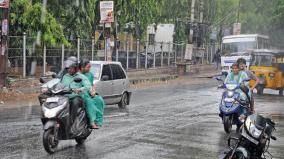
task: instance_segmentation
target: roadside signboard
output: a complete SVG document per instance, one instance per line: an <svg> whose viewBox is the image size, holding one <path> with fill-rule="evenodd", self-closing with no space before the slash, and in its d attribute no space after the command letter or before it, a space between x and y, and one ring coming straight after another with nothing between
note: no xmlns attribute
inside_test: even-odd
<svg viewBox="0 0 284 159"><path fill-rule="evenodd" d="M114 4L113 1L101 1L100 4L100 17L101 15L100 23L110 23L114 22L114 18L113 11Z"/></svg>
<svg viewBox="0 0 284 159"><path fill-rule="evenodd" d="M3 19L2 24L2 35L7 35L8 33L8 20L7 19Z"/></svg>
<svg viewBox="0 0 284 159"><path fill-rule="evenodd" d="M241 23L234 23L233 26L233 35L237 35L241 33Z"/></svg>
<svg viewBox="0 0 284 159"><path fill-rule="evenodd" d="M193 45L191 44L186 44L185 56L184 59L187 60L191 60L192 59Z"/></svg>

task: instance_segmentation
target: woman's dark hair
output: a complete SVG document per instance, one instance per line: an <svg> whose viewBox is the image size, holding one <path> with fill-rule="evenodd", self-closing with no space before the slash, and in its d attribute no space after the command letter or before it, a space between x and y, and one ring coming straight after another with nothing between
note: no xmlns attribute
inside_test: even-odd
<svg viewBox="0 0 284 159"><path fill-rule="evenodd" d="M79 69L86 67L90 62L90 61L86 59L82 59L84 60L81 60L79 65Z"/></svg>
<svg viewBox="0 0 284 159"><path fill-rule="evenodd" d="M239 68L239 64L237 63L233 63L231 67L232 69L235 65L238 69Z"/></svg>

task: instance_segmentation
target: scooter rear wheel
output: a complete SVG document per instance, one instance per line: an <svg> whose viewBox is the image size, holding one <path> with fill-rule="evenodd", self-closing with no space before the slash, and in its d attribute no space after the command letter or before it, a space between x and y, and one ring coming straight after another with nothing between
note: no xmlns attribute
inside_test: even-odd
<svg viewBox="0 0 284 159"><path fill-rule="evenodd" d="M53 154L58 145L58 141L59 140L55 139L55 137L53 129L47 129L49 130L45 130L43 134L43 144L44 148L49 154Z"/></svg>
<svg viewBox="0 0 284 159"><path fill-rule="evenodd" d="M224 129L226 133L230 133L232 129L232 118L231 120L230 116L224 116L223 119Z"/></svg>

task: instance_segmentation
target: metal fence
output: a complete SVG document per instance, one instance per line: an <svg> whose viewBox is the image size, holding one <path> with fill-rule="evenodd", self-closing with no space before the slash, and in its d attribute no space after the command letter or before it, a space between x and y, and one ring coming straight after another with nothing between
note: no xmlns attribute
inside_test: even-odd
<svg viewBox="0 0 284 159"><path fill-rule="evenodd" d="M9 43L8 55L9 63L9 76L19 76L23 77L30 76L36 76L45 75L48 71L57 72L63 68L63 61L70 56L75 56L80 59L99 60L117 61L121 62L123 67L128 70L131 69L144 69L164 67L175 66L176 62L184 61L184 56L186 48L185 43L160 43L156 42L151 44L145 41L136 40L134 41L116 41L113 43L107 40L103 41L97 41L94 39L80 39L80 38L69 40L72 46L68 47L64 46L54 48L49 46L40 47L36 45L36 39L28 37L24 34L23 36L9 36ZM215 52L215 45L208 45L202 47L201 51L195 51L192 56L192 63L211 63Z"/></svg>

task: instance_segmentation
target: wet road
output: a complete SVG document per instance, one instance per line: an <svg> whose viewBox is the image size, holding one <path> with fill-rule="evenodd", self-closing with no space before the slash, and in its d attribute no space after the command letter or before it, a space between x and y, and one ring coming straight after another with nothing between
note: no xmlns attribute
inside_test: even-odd
<svg viewBox="0 0 284 159"><path fill-rule="evenodd" d="M123 159L138 159L142 158L149 159L158 159L218 158L226 148L228 135L224 132L220 118L218 116L218 104L222 90L217 90L215 81L208 82L198 85L175 85L152 88L133 90L133 96L131 105L125 110L120 110L115 106L107 106L105 113L105 123L103 128L93 131L91 135L83 146L76 146L76 141L61 141L59 145L59 149L54 155L50 155L45 152L42 145L42 126L39 117L39 106L35 106L18 108L0 108L0 158L8 159L17 158L23 159L34 158L66 158L70 159L81 158L112 159L116 158ZM273 91L265 91L271 95L255 96L256 111L267 116L270 115L277 123L277 130L275 134L279 140L271 142L270 151L274 158L284 158L284 97L280 97Z"/></svg>

